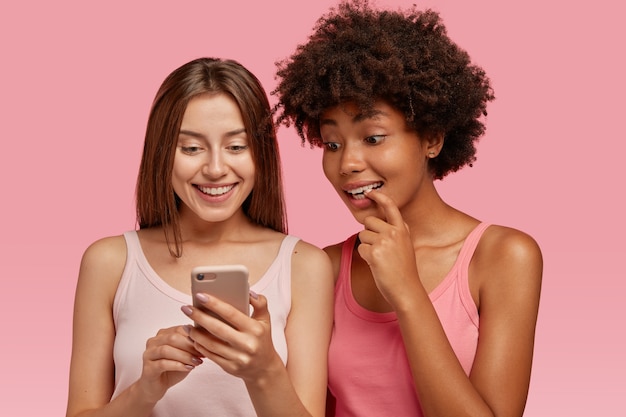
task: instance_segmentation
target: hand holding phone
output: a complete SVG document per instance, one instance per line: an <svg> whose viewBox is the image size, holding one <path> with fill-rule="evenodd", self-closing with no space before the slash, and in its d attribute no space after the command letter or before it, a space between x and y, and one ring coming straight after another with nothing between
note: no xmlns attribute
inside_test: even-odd
<svg viewBox="0 0 626 417"><path fill-rule="evenodd" d="M205 308L199 302L196 297L196 293L206 293L230 304L247 315L249 315L249 286L248 279L249 273L247 268L243 265L217 265L215 266L199 266L192 269L191 276L191 283L193 303L194 306L212 316L224 321L219 315Z"/></svg>

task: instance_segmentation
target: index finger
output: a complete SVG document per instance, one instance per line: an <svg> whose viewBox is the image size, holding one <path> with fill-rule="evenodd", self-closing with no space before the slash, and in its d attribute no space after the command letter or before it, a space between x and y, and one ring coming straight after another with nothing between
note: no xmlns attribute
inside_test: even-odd
<svg viewBox="0 0 626 417"><path fill-rule="evenodd" d="M206 293L199 293L195 295L194 302L194 306L200 311L227 324L231 327L239 329L246 323L241 321L242 317L247 315L231 304L213 295L210 295ZM249 308L249 300L247 300L246 308ZM203 323L207 323L206 320L200 319Z"/></svg>
<svg viewBox="0 0 626 417"><path fill-rule="evenodd" d="M404 220L395 202L388 196L379 191L375 190L371 190L367 192L366 191L365 196L373 201L378 204L381 209L386 221L390 224L399 227L404 227Z"/></svg>

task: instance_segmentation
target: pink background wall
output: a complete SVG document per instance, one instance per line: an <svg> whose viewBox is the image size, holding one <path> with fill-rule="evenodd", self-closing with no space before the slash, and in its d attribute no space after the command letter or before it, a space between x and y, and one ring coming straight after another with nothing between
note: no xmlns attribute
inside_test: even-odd
<svg viewBox="0 0 626 417"><path fill-rule="evenodd" d="M133 191L147 115L153 95L164 77L177 66L200 55L236 58L259 76L268 91L274 88L274 62L287 56L307 37L315 21L335 0L296 1L290 0L240 1L180 1L165 5L158 1L123 1L91 2L65 1L3 2L0 6L0 113L1 123L0 178L3 195L0 222L0 254L3 273L0 282L0 416L59 416L65 414L73 295L81 253L95 239L134 228ZM626 366L624 335L626 275L623 265L626 235L624 193L625 117L624 8L616 1L573 2L528 0L523 2L444 0L417 1L418 5L440 11L452 36L491 76L498 99L490 107L487 135L480 144L477 164L438 183L442 194L450 203L479 218L523 229L537 238L545 254L545 273L533 375L526 416L623 416ZM301 147L294 131L282 128L280 134L285 170L291 232L321 246L338 241L359 229L323 178L319 165L320 152ZM380 5L407 6L415 0L380 0Z"/></svg>

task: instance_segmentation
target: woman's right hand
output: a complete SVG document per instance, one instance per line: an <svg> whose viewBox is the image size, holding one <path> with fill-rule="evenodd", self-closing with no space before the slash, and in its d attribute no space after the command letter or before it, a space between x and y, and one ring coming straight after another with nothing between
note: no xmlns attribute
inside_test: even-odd
<svg viewBox="0 0 626 417"><path fill-rule="evenodd" d="M201 355L195 348L189 337L190 326L184 325L159 330L155 337L148 339L143 356L143 365L142 374L136 384L147 401L155 403L162 398L168 389L184 379L194 368L202 363Z"/></svg>
<svg viewBox="0 0 626 417"><path fill-rule="evenodd" d="M191 331L191 337L194 341L197 348L205 357L213 361L227 373L243 379L246 383L257 382L264 379L267 374L272 370L272 366L285 368L274 347L271 335L271 321L266 298L262 295L251 295L249 300L253 310L252 316L248 316L229 304L215 297L202 293L197 296L203 307L224 318L228 325L195 307L187 306L183 308L183 312L201 327Z"/></svg>
<svg viewBox="0 0 626 417"><path fill-rule="evenodd" d="M364 230L359 233L360 244L357 251L370 268L377 288L389 304L397 311L399 307L406 304L406 299L412 297L419 292L419 288L423 289L416 266L415 251L408 226L405 222L399 209L395 202L388 196L379 191L373 190L366 193L366 197L375 202L379 208L379 217L369 216L363 222Z"/></svg>

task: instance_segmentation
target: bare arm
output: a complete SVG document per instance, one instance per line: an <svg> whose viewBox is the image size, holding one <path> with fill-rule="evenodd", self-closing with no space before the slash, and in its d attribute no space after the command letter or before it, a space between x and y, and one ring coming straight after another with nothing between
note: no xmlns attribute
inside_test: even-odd
<svg viewBox="0 0 626 417"><path fill-rule="evenodd" d="M289 353L289 361L287 367L290 377L301 401L312 416L324 416L327 387L327 360L333 317L333 294L334 283L329 259L324 252L300 242L297 246L293 261L293 272L294 276L292 290L293 305L286 331Z"/></svg>
<svg viewBox="0 0 626 417"><path fill-rule="evenodd" d="M190 370L193 349L183 328L164 329L148 342L144 358L144 370L141 379L111 401L114 385L113 347L115 336L112 310L113 300L126 260L126 247L123 237L119 236L100 240L91 245L83 255L75 297L73 337L67 417L108 416L148 416L156 403L170 386L182 379Z"/></svg>
<svg viewBox="0 0 626 417"><path fill-rule="evenodd" d="M496 416L521 416L526 402L530 379L535 333L539 304L543 264L540 249L532 238L515 230L503 228L490 228L477 251L470 273L478 277L480 292L480 338L476 356L470 376L470 380L488 404Z"/></svg>
<svg viewBox="0 0 626 417"><path fill-rule="evenodd" d="M366 231L361 233L362 244L358 250L370 265L379 289L397 313L415 384L425 416L521 416L525 405L529 382L542 272L541 254L535 242L528 236L512 229L501 228L484 236L470 268L470 275L476 277L480 295L480 324L478 349L470 376L465 374L450 345L428 295L421 284L415 264L414 253L407 228L392 201L379 193L372 193L372 198L385 209L387 221L372 218L365 221Z"/></svg>

